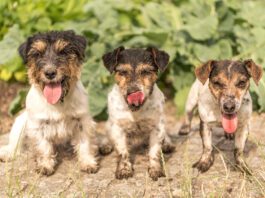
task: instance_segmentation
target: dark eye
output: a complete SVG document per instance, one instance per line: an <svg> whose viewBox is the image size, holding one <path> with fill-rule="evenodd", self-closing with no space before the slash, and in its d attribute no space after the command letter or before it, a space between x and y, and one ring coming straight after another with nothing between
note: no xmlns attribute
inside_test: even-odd
<svg viewBox="0 0 265 198"><path fill-rule="evenodd" d="M146 76L152 74L152 71L150 70L143 70L142 72L141 70L141 75Z"/></svg>
<svg viewBox="0 0 265 198"><path fill-rule="evenodd" d="M37 58L41 56L43 54L39 51L34 51L32 54L32 56Z"/></svg>
<svg viewBox="0 0 265 198"><path fill-rule="evenodd" d="M128 72L123 70L119 70L121 71L117 71L120 76L127 76L128 74Z"/></svg>
<svg viewBox="0 0 265 198"><path fill-rule="evenodd" d="M212 82L214 86L221 89L224 88L225 85L222 83L218 81L214 81Z"/></svg>
<svg viewBox="0 0 265 198"><path fill-rule="evenodd" d="M235 85L240 88L245 88L245 87L247 83L248 82L242 80L240 81Z"/></svg>
<svg viewBox="0 0 265 198"><path fill-rule="evenodd" d="M66 49L64 49L58 52L60 53L57 54L62 55L67 55L67 53L68 53Z"/></svg>

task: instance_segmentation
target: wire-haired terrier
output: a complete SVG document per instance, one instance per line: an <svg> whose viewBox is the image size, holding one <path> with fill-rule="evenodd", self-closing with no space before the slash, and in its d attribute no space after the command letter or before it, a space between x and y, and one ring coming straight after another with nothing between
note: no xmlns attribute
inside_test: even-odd
<svg viewBox="0 0 265 198"><path fill-rule="evenodd" d="M31 87L26 98L26 107L22 114L17 117L11 131L9 139L9 144L0 149L0 160L5 161L11 160L15 154L21 142L25 142L26 137L33 141L30 142L36 157L37 170L44 175L50 175L54 173L57 162L56 157L56 146L65 144L70 142L74 147L77 154L81 170L91 173L98 171L98 165L95 156L98 148L92 143L94 128L94 123L88 112L88 96L80 80L82 64L85 58L86 40L83 36L76 35L73 31L54 31L50 32L36 34L28 38L26 42L19 47L19 52L28 69L28 76Z"/></svg>
<svg viewBox="0 0 265 198"><path fill-rule="evenodd" d="M151 47L146 49L124 49L124 47L119 47L112 52L106 53L103 57L103 61L105 66L111 73L115 73L115 79L116 83L108 96L108 107L109 119L107 124L109 137L113 144L119 156L116 172L116 178L120 179L125 178L132 177L133 173L133 168L130 156L130 151L134 149L136 145L145 144L149 144L149 167L148 171L151 178L155 180L164 175L163 168L161 162L161 148L165 151L169 151L174 148L170 142L165 130L165 122L163 106L164 106L164 96L156 84L159 70L163 72L165 70L169 60L169 55L165 52Z"/></svg>
<svg viewBox="0 0 265 198"><path fill-rule="evenodd" d="M243 158L243 152L249 131L250 120L252 112L252 100L249 92L250 82L250 78L251 76L257 85L262 76L262 68L251 60L240 61L224 60L217 61L211 60L196 69L195 72L197 79L192 86L188 98L186 105L186 118L180 130L180 134L184 135L190 132L192 118L194 109L198 107L200 119L200 133L203 145L203 152L199 161L192 166L196 168L201 172L205 172L211 167L214 161L214 155L212 143L212 137L213 127L218 126L222 126L224 130L226 138L235 139L234 143L235 145L234 155L237 167L242 171L249 173L251 172Z"/></svg>

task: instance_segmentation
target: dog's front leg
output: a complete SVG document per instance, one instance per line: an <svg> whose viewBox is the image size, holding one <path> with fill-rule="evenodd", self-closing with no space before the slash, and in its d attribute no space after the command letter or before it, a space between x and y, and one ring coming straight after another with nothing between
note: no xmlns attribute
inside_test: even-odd
<svg viewBox="0 0 265 198"><path fill-rule="evenodd" d="M97 147L95 143L92 143L92 140L94 140L94 127L90 125L94 124L90 118L88 118L80 121L80 122L76 128L76 132L73 140L72 143L74 146L77 153L79 163L81 171L83 171L89 173L95 173L97 172L99 168L97 160L95 156L96 156L97 152Z"/></svg>
<svg viewBox="0 0 265 198"><path fill-rule="evenodd" d="M118 124L114 123L110 125L112 126L111 127L109 132L110 134L109 135L111 139L114 144L116 150L118 154L118 162L116 170L116 178L119 179L128 178L133 176L133 169L132 164L130 160L130 156L128 151L127 144L126 134L123 130Z"/></svg>
<svg viewBox="0 0 265 198"><path fill-rule="evenodd" d="M197 168L200 172L206 172L212 165L214 161L214 155L212 147L212 129L205 123L201 120L200 123L200 135L202 139L203 147L203 152L201 157L199 161L194 164L193 163L193 168Z"/></svg>
<svg viewBox="0 0 265 198"><path fill-rule="evenodd" d="M249 131L248 130L248 124L243 125L245 126L240 126L235 134L235 146L234 155L236 163L236 165L240 171L244 172L248 174L251 174L251 171L245 161L243 157L243 153L245 145L248 135Z"/></svg>
<svg viewBox="0 0 265 198"><path fill-rule="evenodd" d="M36 171L44 175L50 175L54 173L56 164L57 163L56 158L56 156L54 148L53 143L49 141L42 137L38 139L38 142L36 146L37 155L36 157L37 167Z"/></svg>
<svg viewBox="0 0 265 198"><path fill-rule="evenodd" d="M149 162L149 166L148 171L151 178L156 181L159 177L165 176L162 165L161 164L161 151L162 143L165 139L165 132L164 125L160 125L157 129L156 127L151 133L150 135L150 139Z"/></svg>

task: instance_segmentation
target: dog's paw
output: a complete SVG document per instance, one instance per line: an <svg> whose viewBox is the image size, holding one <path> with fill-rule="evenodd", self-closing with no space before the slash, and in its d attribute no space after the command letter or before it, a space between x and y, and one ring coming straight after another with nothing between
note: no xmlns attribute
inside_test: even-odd
<svg viewBox="0 0 265 198"><path fill-rule="evenodd" d="M113 150L113 146L110 144L104 144L99 146L99 150L100 154L105 155L106 155L110 154Z"/></svg>
<svg viewBox="0 0 265 198"><path fill-rule="evenodd" d="M8 146L5 146L1 148L0 151L0 162L8 162L12 160L12 153L10 151Z"/></svg>
<svg viewBox="0 0 265 198"><path fill-rule="evenodd" d="M232 134L226 133L225 134L225 138L229 140L234 140L235 136L232 132Z"/></svg>
<svg viewBox="0 0 265 198"><path fill-rule="evenodd" d="M151 180L157 181L159 177L164 177L165 175L165 174L161 166L150 166L148 169L149 176L153 179Z"/></svg>
<svg viewBox="0 0 265 198"><path fill-rule="evenodd" d="M189 134L191 130L190 125L184 124L183 124L180 129L179 131L179 135L188 135Z"/></svg>
<svg viewBox="0 0 265 198"><path fill-rule="evenodd" d="M40 174L48 176L52 175L55 171L54 167L47 167L38 165L36 168L36 172Z"/></svg>
<svg viewBox="0 0 265 198"><path fill-rule="evenodd" d="M36 160L37 163L36 168L36 172L40 174L48 176L52 175L55 171L56 161L54 158L39 158L37 159Z"/></svg>
<svg viewBox="0 0 265 198"><path fill-rule="evenodd" d="M116 173L115 174L117 179L126 179L133 176L133 170L132 166L130 162L125 162L127 163L120 163L117 167Z"/></svg>
<svg viewBox="0 0 265 198"><path fill-rule="evenodd" d="M194 163L192 167L195 168L196 168L202 173L208 171L213 164L214 160L214 156L212 155L207 156L209 157L204 157L199 160L198 162Z"/></svg>
<svg viewBox="0 0 265 198"><path fill-rule="evenodd" d="M175 149L175 145L174 145L170 142L165 141L162 145L162 149L163 153L172 153Z"/></svg>
<svg viewBox="0 0 265 198"><path fill-rule="evenodd" d="M86 164L81 165L80 169L82 169L80 170L89 174L93 174L98 172L99 168L98 164L96 163L92 163L94 164L88 164L84 165Z"/></svg>

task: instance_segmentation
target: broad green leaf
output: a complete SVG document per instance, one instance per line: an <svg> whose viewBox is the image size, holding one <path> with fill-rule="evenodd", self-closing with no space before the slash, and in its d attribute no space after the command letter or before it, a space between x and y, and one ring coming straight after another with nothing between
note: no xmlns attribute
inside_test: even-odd
<svg viewBox="0 0 265 198"><path fill-rule="evenodd" d="M197 40L203 40L210 39L215 34L217 29L218 21L217 17L214 15L212 16L208 16L204 18L200 18L192 16L189 17L187 23L183 28L183 30L185 30L189 33L191 37Z"/></svg>
<svg viewBox="0 0 265 198"><path fill-rule="evenodd" d="M0 51L1 49L0 58L0 67L1 65L5 65L10 62L11 62L18 57L18 55L17 50L19 46L24 40L24 38L22 34L20 29L19 29L18 25L13 25L15 26L12 26L4 37L2 41L0 41Z"/></svg>
<svg viewBox="0 0 265 198"><path fill-rule="evenodd" d="M8 111L10 115L14 115L20 111L23 107L25 102L26 96L28 91L26 90L20 90L15 98L14 98L9 107L9 110Z"/></svg>
<svg viewBox="0 0 265 198"><path fill-rule="evenodd" d="M185 106L187 99L190 88L191 87L185 87L179 91L175 94L174 101L175 105L176 104L177 108L177 112L180 116L181 115L185 112Z"/></svg>

